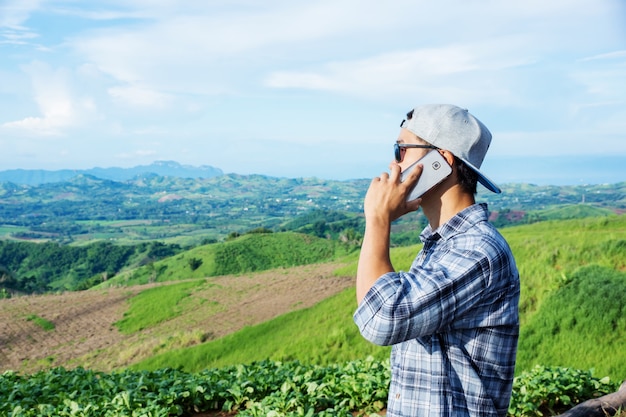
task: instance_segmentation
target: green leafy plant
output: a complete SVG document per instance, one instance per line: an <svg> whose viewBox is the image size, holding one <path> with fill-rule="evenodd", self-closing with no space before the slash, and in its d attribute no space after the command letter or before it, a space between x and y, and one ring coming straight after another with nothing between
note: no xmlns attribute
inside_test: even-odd
<svg viewBox="0 0 626 417"><path fill-rule="evenodd" d="M583 371L571 368L555 367L547 367L538 365L528 372L523 373L515 378L512 397L509 409L509 414L515 416L536 416L553 415L561 413L586 400L604 395L617 390L619 384L611 382L608 377L602 378L593 377L592 371Z"/></svg>
<svg viewBox="0 0 626 417"><path fill-rule="evenodd" d="M108 373L78 368L71 370L56 368L29 375L8 371L0 375L0 415L14 417L73 416L89 417L112 416L180 416L215 411L236 412L238 417L284 416L295 417L377 416L385 408L390 378L389 362L367 359L323 366L295 362L263 361L211 369L190 373L176 369L166 368L153 371L126 371ZM522 417L553 415L584 401L616 390L618 384L593 377L591 371L582 371L574 369L539 366L515 378L509 416Z"/></svg>
<svg viewBox="0 0 626 417"><path fill-rule="evenodd" d="M72 370L56 368L24 377L14 372L6 372L0 375L0 398L6 399L0 405L0 414L13 417L66 416L178 416L214 410L237 411L239 416L351 416L351 411L366 410L380 411L384 406L390 374L388 366L369 359L324 367L296 362L278 362L264 361L192 373L167 368L156 371L129 371L106 373L79 368Z"/></svg>
<svg viewBox="0 0 626 417"><path fill-rule="evenodd" d="M26 319L33 322L43 329L47 331L50 331L55 329L55 324L45 319L33 314L29 315L28 315Z"/></svg>

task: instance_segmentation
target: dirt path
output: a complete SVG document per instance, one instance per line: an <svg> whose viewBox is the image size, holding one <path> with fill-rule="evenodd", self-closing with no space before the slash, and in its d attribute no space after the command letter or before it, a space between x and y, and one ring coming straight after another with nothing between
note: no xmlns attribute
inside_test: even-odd
<svg viewBox="0 0 626 417"><path fill-rule="evenodd" d="M81 366L106 371L125 366L164 350L193 345L234 332L245 326L257 324L294 310L309 307L353 285L353 277L335 277L332 272L340 265L334 264L318 264L237 276L206 278L211 285L202 286L191 294L184 310L175 318L159 325L131 335L120 334L114 323L122 318L128 307L128 300L143 290L155 285L170 285L176 282L171 283L66 293L54 295L21 297L0 301L0 372L11 369L23 372L32 372L54 366ZM34 314L54 324L54 330L45 330L28 318Z"/></svg>

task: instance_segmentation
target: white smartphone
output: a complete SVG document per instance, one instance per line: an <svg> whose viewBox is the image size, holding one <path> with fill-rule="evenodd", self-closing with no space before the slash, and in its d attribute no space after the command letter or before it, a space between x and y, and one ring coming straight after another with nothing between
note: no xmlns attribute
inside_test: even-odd
<svg viewBox="0 0 626 417"><path fill-rule="evenodd" d="M419 163L423 164L423 171L417 183L407 198L407 201L411 201L420 197L433 187L440 183L452 173L452 168L437 150L432 150L422 158L410 166L401 173L401 181L404 181L408 175Z"/></svg>

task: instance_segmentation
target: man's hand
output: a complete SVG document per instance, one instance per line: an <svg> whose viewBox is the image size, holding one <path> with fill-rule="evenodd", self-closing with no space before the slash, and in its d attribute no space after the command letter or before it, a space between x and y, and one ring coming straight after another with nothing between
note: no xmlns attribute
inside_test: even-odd
<svg viewBox="0 0 626 417"><path fill-rule="evenodd" d="M421 203L421 198L407 202L406 199L422 172L422 165L418 165L407 177L404 182L401 182L401 170L399 165L394 162L390 165L390 174L384 173L379 177L372 180L365 198L364 207L366 223L364 236L357 268L356 287L357 302L360 303L377 279L386 273L394 271L389 255L391 222L409 212L417 210Z"/></svg>
<svg viewBox="0 0 626 417"><path fill-rule="evenodd" d="M412 200L407 202L406 199L416 184L423 170L423 166L419 164L410 172L404 182L401 182L401 169L397 162L392 162L390 166L390 174L384 173L379 177L374 178L371 183L364 200L364 211L366 219L376 219L391 222L405 214L417 210L421 203L421 199Z"/></svg>

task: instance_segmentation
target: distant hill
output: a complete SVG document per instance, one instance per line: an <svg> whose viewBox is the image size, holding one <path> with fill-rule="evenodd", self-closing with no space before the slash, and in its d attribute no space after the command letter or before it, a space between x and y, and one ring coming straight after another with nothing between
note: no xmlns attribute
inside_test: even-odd
<svg viewBox="0 0 626 417"><path fill-rule="evenodd" d="M158 239L163 242L194 246L203 241L220 241L232 233L241 234L257 228L265 228L274 231L296 231L322 237L358 241L363 229L362 204L370 179L341 181L312 178L281 178L258 175L223 174L207 178L180 178L186 170L182 167L177 175L142 174L125 181L106 179L91 174L77 174L67 181L31 185L0 181L0 238L43 241L52 240L61 243L84 243L100 240L113 240L124 243ZM497 195L480 188L476 201L488 203L492 222L498 227L558 218L562 219L626 213L626 182L613 184L574 186L540 186L529 184L501 184L503 192ZM420 210L393 223L393 245L405 245L419 242L419 233L427 222ZM175 163L152 164L153 169L170 166L172 172L182 165Z"/></svg>
<svg viewBox="0 0 626 417"><path fill-rule="evenodd" d="M615 213L612 210L595 206L585 204L581 204L562 206L547 209L529 213L528 218L529 222L534 222L548 220L561 220L582 218L589 217L607 216Z"/></svg>
<svg viewBox="0 0 626 417"><path fill-rule="evenodd" d="M223 175L223 171L221 169L206 165L197 167L188 165L183 165L174 161L156 161L149 165L142 165L129 168L121 168L117 167L103 168L97 167L84 170L74 170L70 169L56 170L33 170L19 169L0 171L0 182L9 182L18 184L33 185L37 185L67 181L79 175L90 175L98 178L116 181L126 181L142 175L151 174L168 177L189 178L208 178Z"/></svg>

